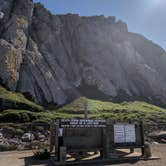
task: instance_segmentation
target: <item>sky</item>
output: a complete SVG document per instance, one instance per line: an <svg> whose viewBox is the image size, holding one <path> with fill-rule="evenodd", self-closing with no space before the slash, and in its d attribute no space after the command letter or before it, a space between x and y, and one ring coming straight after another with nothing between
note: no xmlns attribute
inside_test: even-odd
<svg viewBox="0 0 166 166"><path fill-rule="evenodd" d="M121 20L126 22L128 26L129 31L139 33L143 35L149 39L158 44L166 50L166 0L34 0L34 2L40 2L49 10L54 14L61 14L74 13L78 14L82 16L105 15L106 16L116 16L117 20Z"/></svg>

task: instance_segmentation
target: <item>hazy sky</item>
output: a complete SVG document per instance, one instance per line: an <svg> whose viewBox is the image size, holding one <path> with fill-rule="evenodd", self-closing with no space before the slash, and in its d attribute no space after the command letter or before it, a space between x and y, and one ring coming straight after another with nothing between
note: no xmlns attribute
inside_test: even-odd
<svg viewBox="0 0 166 166"><path fill-rule="evenodd" d="M117 19L120 19L124 21L128 24L129 31L134 32L136 32L142 34L149 39L163 47L166 51L166 0L33 0L36 2L40 2L44 4L46 8L50 10L52 13L57 14L75 13L79 14L83 16L99 15L112 16L116 16Z"/></svg>

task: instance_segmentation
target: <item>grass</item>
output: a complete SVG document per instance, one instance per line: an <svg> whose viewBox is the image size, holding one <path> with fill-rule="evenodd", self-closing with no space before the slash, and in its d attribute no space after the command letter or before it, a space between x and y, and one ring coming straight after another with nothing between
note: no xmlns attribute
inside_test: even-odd
<svg viewBox="0 0 166 166"><path fill-rule="evenodd" d="M22 94L9 91L4 88L0 85L0 99L6 101L11 102L9 103L19 104L19 108L12 107L8 108L7 106L4 110L0 112L0 123L21 123L40 122L44 122L49 123L52 119L61 118L84 118L84 106L86 102L89 114L89 118L95 118L110 119L114 121L118 121L123 122L131 120L134 121L144 120L145 122L156 123L166 123L166 109L144 102L137 101L133 102L127 102L117 103L107 102L96 100L90 99L83 97L79 98L75 100L69 104L65 105L58 109L50 111L44 111L43 107L25 98ZM28 110L24 107L20 107L20 104L27 105L29 109ZM35 112L36 109L40 112Z"/></svg>
<svg viewBox="0 0 166 166"><path fill-rule="evenodd" d="M23 123L34 122L39 123L37 122L51 123L49 122L53 119L62 118L83 118L83 115L77 115L61 113L52 112L48 111L44 112L34 112L26 110L21 110L11 109L7 109L9 110L4 110L4 111L0 113L0 123Z"/></svg>
<svg viewBox="0 0 166 166"><path fill-rule="evenodd" d="M136 122L140 120L144 120L145 123L166 123L166 109L161 108L148 103L135 101L136 102L125 102L117 104L116 103L99 101L97 100L88 99L83 97L75 100L73 102L58 109L53 111L48 111L34 112L26 110L22 110L12 109L5 110L0 113L0 123L16 123L43 122L49 124L52 119L63 118L83 118L84 116L84 103L87 103L88 106L89 118L100 119L109 119L113 121L124 122L131 121L129 120Z"/></svg>
<svg viewBox="0 0 166 166"><path fill-rule="evenodd" d="M23 95L20 93L12 92L8 90L1 86L0 87L0 99L16 105L17 104L23 104L27 106L27 107L32 109L33 110L43 110L43 107L25 98L24 95Z"/></svg>
<svg viewBox="0 0 166 166"><path fill-rule="evenodd" d="M132 120L134 121L143 120L147 122L166 123L166 109L161 108L157 106L143 102L138 101L132 102L115 103L109 102L105 102L97 100L88 99L84 97L77 99L71 103L58 109L56 113L61 113L71 115L78 115L76 116L83 114L84 110L84 104L87 103L88 109L89 114L90 118L103 118L107 119L108 118L117 121L125 121Z"/></svg>

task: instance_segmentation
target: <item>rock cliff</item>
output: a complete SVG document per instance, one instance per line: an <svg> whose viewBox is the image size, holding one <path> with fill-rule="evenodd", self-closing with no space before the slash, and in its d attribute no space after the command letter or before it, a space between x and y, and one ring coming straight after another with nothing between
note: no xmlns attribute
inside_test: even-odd
<svg viewBox="0 0 166 166"><path fill-rule="evenodd" d="M31 97L36 101L40 103L50 103L63 104L77 97L84 96L105 100L113 100L117 101L141 99L157 104L165 105L166 97L166 52L160 47L141 35L129 32L126 24L121 21L116 21L115 17L94 16L92 17L81 17L78 15L69 14L65 15L53 15L48 11L39 3L35 4L30 0L0 0L0 77L1 83L12 90L21 92Z"/></svg>

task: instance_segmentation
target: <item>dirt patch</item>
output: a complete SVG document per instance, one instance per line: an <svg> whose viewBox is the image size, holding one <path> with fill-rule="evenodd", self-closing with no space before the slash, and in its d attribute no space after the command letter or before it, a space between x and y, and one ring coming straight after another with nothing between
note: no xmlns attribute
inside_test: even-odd
<svg viewBox="0 0 166 166"><path fill-rule="evenodd" d="M31 151L16 151L12 152L1 152L0 155L0 166L31 166L29 165L38 166L51 166L50 161L46 160L41 161L33 160L32 155L33 157L33 152Z"/></svg>
<svg viewBox="0 0 166 166"><path fill-rule="evenodd" d="M153 156L162 158L159 160L155 160L141 161L133 162L135 161L127 163L116 164L110 165L113 166L132 166L130 165L137 166L166 166L166 144L158 144L156 145L154 144L150 147L152 147L152 150Z"/></svg>

